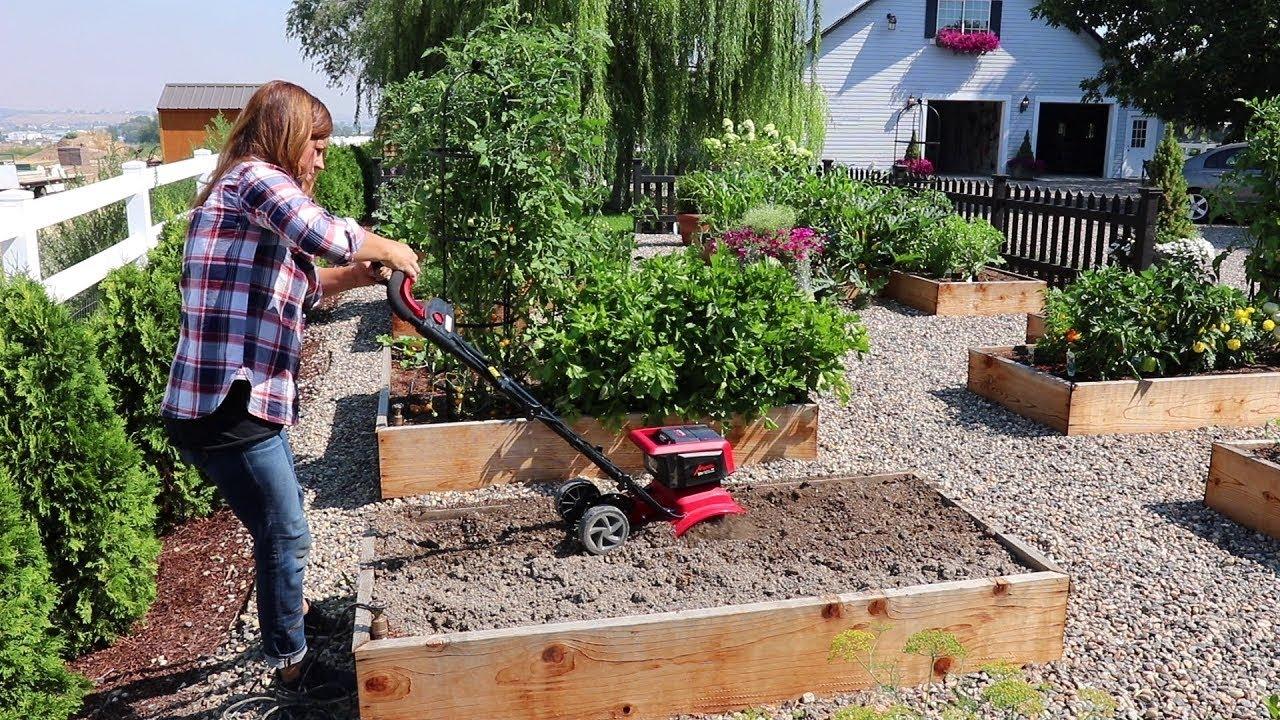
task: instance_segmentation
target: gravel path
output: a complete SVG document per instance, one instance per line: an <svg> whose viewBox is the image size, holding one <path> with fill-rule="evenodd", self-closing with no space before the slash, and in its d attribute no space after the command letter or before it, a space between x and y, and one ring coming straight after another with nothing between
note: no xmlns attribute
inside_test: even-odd
<svg viewBox="0 0 1280 720"><path fill-rule="evenodd" d="M993 522L1044 550L1073 576L1065 659L1032 672L1069 700L1078 688L1098 687L1116 696L1125 718L1262 718L1261 697L1280 690L1280 612L1280 543L1227 521L1201 505L1211 439L1265 437L1266 430L1208 430L1154 435L1072 438L1057 435L964 391L967 346L1017 343L1025 331L1023 318L933 318L885 304L862 311L875 347L870 358L849 363L856 394L847 408L823 399L820 459L812 462L782 461L740 471L738 482L833 473L868 473L912 469ZM380 372L376 336L389 330L380 288L349 292L334 309L314 319L308 335L320 340L327 370L305 388L303 421L290 434L307 496L314 546L308 580L311 595L337 605L351 601L359 536L376 500L376 450L372 429ZM188 701L176 717L217 717L226 702L256 691L261 679L253 617L247 612L203 680L179 692ZM537 494L543 489L513 487L390 502L420 506ZM827 719L835 709L866 695L765 710L759 717ZM931 696L909 691L901 697L923 711L943 695L940 687ZM1056 701L1045 717L1073 717L1072 711Z"/></svg>

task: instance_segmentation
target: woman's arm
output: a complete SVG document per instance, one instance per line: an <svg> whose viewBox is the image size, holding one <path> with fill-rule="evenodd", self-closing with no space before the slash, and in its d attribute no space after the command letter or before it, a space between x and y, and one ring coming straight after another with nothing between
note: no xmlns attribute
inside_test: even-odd
<svg viewBox="0 0 1280 720"><path fill-rule="evenodd" d="M317 276L324 295L331 296L356 288L372 285L378 283L369 271L367 262L358 262L347 266L337 267L325 267L317 268Z"/></svg>

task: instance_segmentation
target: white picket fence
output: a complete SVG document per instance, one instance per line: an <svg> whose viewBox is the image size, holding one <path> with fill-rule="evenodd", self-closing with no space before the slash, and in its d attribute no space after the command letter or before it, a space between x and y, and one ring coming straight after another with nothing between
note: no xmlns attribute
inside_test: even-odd
<svg viewBox="0 0 1280 720"><path fill-rule="evenodd" d="M195 177L200 188L216 164L218 156L205 149L196 149L192 159L150 167L140 160L123 163L121 175L67 191L46 195L36 200L32 192L24 190L0 190L0 266L4 273L26 275L43 283L53 297L62 302L97 284L112 270L139 259L156 244L163 223L152 224L150 189ZM105 250L47 278L41 276L38 231L64 221L108 206L123 199L126 203L128 236Z"/></svg>

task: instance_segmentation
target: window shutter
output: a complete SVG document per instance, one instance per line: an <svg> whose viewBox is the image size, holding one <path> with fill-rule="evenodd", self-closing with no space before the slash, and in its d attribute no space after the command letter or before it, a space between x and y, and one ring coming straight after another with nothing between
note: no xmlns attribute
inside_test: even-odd
<svg viewBox="0 0 1280 720"><path fill-rule="evenodd" d="M936 34L937 28L938 0L926 0L925 30L925 38L934 38Z"/></svg>
<svg viewBox="0 0 1280 720"><path fill-rule="evenodd" d="M1003 0L992 0L991 5L991 9L990 28L991 32L998 36L1001 36Z"/></svg>

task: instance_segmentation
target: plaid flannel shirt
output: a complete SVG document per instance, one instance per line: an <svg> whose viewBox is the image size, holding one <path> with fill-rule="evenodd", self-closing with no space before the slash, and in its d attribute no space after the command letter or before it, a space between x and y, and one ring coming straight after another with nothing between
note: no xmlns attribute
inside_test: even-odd
<svg viewBox="0 0 1280 720"><path fill-rule="evenodd" d="M348 264L366 236L355 220L336 218L312 201L293 178L276 165L254 160L238 164L219 180L205 203L193 211L185 245L181 286L182 308L180 337L161 409L162 416L181 419L201 417L215 411L237 378L251 382L248 413L268 421L290 426L297 422L298 399L295 379L300 361L303 312L319 301L322 291L313 259L316 255L337 264Z"/></svg>

